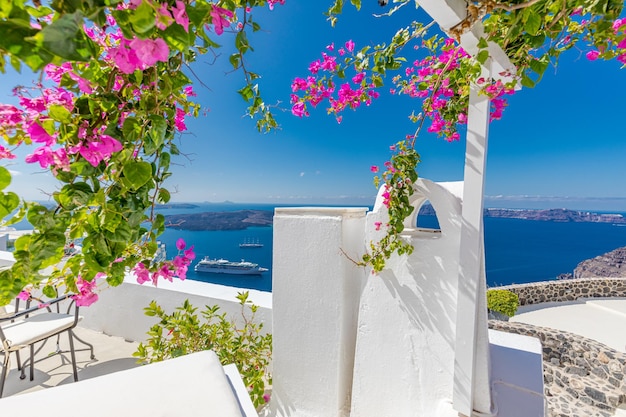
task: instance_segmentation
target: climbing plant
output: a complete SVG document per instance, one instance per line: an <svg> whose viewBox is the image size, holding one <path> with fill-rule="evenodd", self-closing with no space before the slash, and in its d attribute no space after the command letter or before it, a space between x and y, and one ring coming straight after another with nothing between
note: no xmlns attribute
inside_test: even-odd
<svg viewBox="0 0 626 417"><path fill-rule="evenodd" d="M358 264L370 266L376 272L383 270L386 261L393 253L410 254L414 248L402 238L404 221L414 210L409 201L417 175L416 168L420 160L415 141L424 130L450 141L460 140L460 131L467 121L470 87L475 84L491 101L491 120L500 119L507 104L507 96L513 94L517 86L532 87L538 84L547 68L556 65L562 53L573 48L580 48L589 60L616 60L624 66L626 62L626 19L620 18L624 5L620 0L535 0L521 1L475 0L467 2L466 17L444 34L434 22L426 23L417 21L400 28L388 42L358 47L350 39L339 48L329 45L320 58L310 63L307 77L296 77L292 84L292 113L299 117L309 116L311 110L324 102L328 112L341 121L343 111L368 105L380 95L381 88L387 82L391 94L404 95L416 99L415 110L408 116L416 125L415 130L392 147L393 153L382 174L375 177L375 185L385 187L381 194L390 219L386 225L376 224L375 228L387 231L382 239L371 243L370 249ZM489 42L495 43L505 52L512 64L505 72L484 77L481 66L489 60ZM476 25L482 25L485 32L478 45L478 52L471 56L460 45L460 36ZM386 1L378 1L386 8L380 18L397 13L414 13L420 0L395 0L390 4ZM344 6L344 0L335 0L327 12L331 26L335 24ZM361 0L350 0L351 5L357 9L361 8Z"/></svg>

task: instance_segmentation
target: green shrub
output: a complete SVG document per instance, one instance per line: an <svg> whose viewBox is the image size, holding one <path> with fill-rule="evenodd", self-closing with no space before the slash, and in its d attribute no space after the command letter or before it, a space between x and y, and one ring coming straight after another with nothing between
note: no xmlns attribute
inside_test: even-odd
<svg viewBox="0 0 626 417"><path fill-rule="evenodd" d="M138 357L140 362L151 363L204 350L214 350L223 365L235 363L248 390L253 403L258 408L266 403L264 395L267 386L271 385L271 377L268 370L271 357L272 334L262 334L263 324L254 322L254 317L258 307L248 300L248 292L238 294L237 298L240 302L243 325L239 325L234 321L227 319L226 314L218 314L219 306L206 307L201 313L204 320L199 319L196 309L187 300L171 314L167 314L154 300L144 309L147 316L159 317L160 321L149 330L146 344L141 343L133 356Z"/></svg>
<svg viewBox="0 0 626 417"><path fill-rule="evenodd" d="M489 310L501 313L509 317L514 316L519 305L519 300L518 295L508 290L496 289L491 289L487 291L487 306Z"/></svg>

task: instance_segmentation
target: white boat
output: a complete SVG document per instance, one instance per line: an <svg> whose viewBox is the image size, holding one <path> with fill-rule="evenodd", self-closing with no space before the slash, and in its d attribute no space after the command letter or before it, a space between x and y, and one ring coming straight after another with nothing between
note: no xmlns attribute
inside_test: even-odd
<svg viewBox="0 0 626 417"><path fill-rule="evenodd" d="M253 240L246 239L244 242L239 244L239 247L242 248L260 248L264 246L262 243L260 243L258 239L255 241L251 241Z"/></svg>
<svg viewBox="0 0 626 417"><path fill-rule="evenodd" d="M234 262L223 259L211 259L207 256L196 264L194 270L197 272L202 272L241 275L259 275L269 270L261 267L256 263L248 262L242 259L240 262Z"/></svg>

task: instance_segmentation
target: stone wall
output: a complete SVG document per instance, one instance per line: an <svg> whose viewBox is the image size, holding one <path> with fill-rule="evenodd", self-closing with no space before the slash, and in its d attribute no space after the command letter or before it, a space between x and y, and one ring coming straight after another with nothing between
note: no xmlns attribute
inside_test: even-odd
<svg viewBox="0 0 626 417"><path fill-rule="evenodd" d="M541 341L543 350L544 380L546 397L548 405L548 417L611 417L619 405L626 403L626 355L596 341L569 332L522 323L490 320L489 327L498 330L536 337ZM551 302L573 301L581 298L626 297L626 278L580 278L503 286L497 288L511 291L518 295L520 306Z"/></svg>
<svg viewBox="0 0 626 417"><path fill-rule="evenodd" d="M619 405L626 402L626 354L614 350L596 341L574 334L563 331L521 323L490 320L489 327L498 330L536 337L541 341L543 349L544 381L546 398L548 405L548 417L611 417Z"/></svg>
<svg viewBox="0 0 626 417"><path fill-rule="evenodd" d="M548 281L524 284L516 284L497 288L511 291L519 296L520 306L548 302L572 301L581 298L614 297L626 297L626 278L583 278L579 279L572 279Z"/></svg>

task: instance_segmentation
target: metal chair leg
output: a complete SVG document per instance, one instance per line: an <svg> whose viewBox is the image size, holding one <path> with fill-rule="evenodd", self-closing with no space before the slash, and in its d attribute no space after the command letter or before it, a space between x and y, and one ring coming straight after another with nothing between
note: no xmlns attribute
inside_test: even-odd
<svg viewBox="0 0 626 417"><path fill-rule="evenodd" d="M72 329L68 330L69 335L69 339L71 358L73 369L74 382L78 381L77 368L75 355L73 337L74 337L73 333Z"/></svg>
<svg viewBox="0 0 626 417"><path fill-rule="evenodd" d="M30 381L33 381L34 379L34 354L35 356L34 348L34 344L31 344L30 347L30 368L29 366L30 374Z"/></svg>
<svg viewBox="0 0 626 417"><path fill-rule="evenodd" d="M9 373L10 367L10 356L9 352L4 352L4 357L2 374L0 378L0 398L2 397L5 381Z"/></svg>
<svg viewBox="0 0 626 417"><path fill-rule="evenodd" d="M88 346L88 348L90 351L90 359L95 359L94 348L95 347L91 344L85 341L79 337L74 333L73 336L73 338L80 342L82 344L86 346ZM75 351L83 351L88 349L78 349Z"/></svg>

